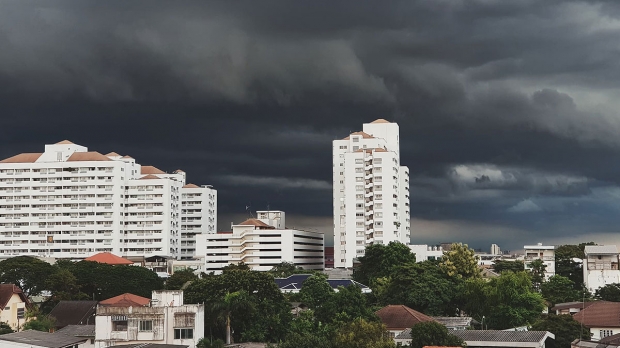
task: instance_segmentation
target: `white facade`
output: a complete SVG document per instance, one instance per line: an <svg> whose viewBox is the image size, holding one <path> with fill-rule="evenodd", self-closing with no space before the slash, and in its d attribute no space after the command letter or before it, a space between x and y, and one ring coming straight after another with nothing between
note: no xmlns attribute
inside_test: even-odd
<svg viewBox="0 0 620 348"><path fill-rule="evenodd" d="M126 307L104 306L98 305L95 321L95 348L103 348L122 344L151 343L187 345L191 348L195 348L198 341L204 337L204 304L184 304L182 290L162 290L160 291L153 291L152 296L151 306L139 307Z"/></svg>
<svg viewBox="0 0 620 348"><path fill-rule="evenodd" d="M543 261L546 266L545 273L545 279L548 280L551 276L555 275L555 246L544 246L541 242L536 245L524 246L525 251L524 260L524 265L526 270L531 270L529 264L533 261L538 259Z"/></svg>
<svg viewBox="0 0 620 348"><path fill-rule="evenodd" d="M46 145L44 153L24 153L0 161L0 258L22 255L45 257L82 259L100 252L109 252L126 257L144 257L163 255L180 258L187 257L194 252L195 233L214 233L216 222L216 191L206 187L200 203L212 209L205 212L198 228L192 223L192 234L184 234L189 224L183 217L186 196L195 191L195 185L185 185L185 172L179 171L169 174L151 166L140 166L133 158L112 153L104 155L68 141L63 141L56 144Z"/></svg>
<svg viewBox="0 0 620 348"><path fill-rule="evenodd" d="M353 266L353 259L364 255L365 247L374 243L385 244L394 241L409 244L410 238L409 171L407 167L400 165L399 128L397 124L380 119L370 123L363 124L363 132L356 132L341 140L333 140L333 198L334 220L334 262L336 268L349 268Z"/></svg>
<svg viewBox="0 0 620 348"><path fill-rule="evenodd" d="M499 255L501 254L501 250L499 246L496 244L492 244L490 250L490 254L495 255Z"/></svg>
<svg viewBox="0 0 620 348"><path fill-rule="evenodd" d="M416 257L416 262L421 262L429 260L433 261L442 259L443 253L443 248L440 246L418 245L407 245L413 254L414 253Z"/></svg>
<svg viewBox="0 0 620 348"><path fill-rule="evenodd" d="M277 211L271 211L266 216L267 212L258 212L258 216L266 219L249 219L237 225L232 225L232 232L220 232L208 235L206 240L205 271L219 273L223 267L243 262L253 270L264 271L270 270L276 265L283 262L290 262L305 269L324 270L324 234L320 232L306 231L290 229L277 229L268 222L284 227L285 212Z"/></svg>
<svg viewBox="0 0 620 348"><path fill-rule="evenodd" d="M584 274L584 282L588 290L592 292L596 291L599 288L608 284L619 283L620 281L620 270L618 270L619 253L617 247L614 245L608 245L606 246L586 246L584 251L585 255L582 266Z"/></svg>

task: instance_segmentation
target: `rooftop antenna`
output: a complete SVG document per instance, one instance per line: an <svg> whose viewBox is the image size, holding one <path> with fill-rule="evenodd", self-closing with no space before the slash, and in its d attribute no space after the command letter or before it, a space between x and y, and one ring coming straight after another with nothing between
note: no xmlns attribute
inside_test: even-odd
<svg viewBox="0 0 620 348"><path fill-rule="evenodd" d="M246 213L247 211L250 218L254 218L254 217L250 209L251 207L251 205L246 205Z"/></svg>

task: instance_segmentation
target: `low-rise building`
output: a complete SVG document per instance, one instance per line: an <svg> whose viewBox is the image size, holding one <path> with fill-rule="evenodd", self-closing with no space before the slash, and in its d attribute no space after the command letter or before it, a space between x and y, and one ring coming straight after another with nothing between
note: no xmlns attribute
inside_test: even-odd
<svg viewBox="0 0 620 348"><path fill-rule="evenodd" d="M303 285L303 282L311 276L310 274L295 274L297 275L292 275L286 278L276 278L274 279L277 285L282 292L287 293L298 293L301 289ZM332 288L336 293L340 287L356 286L360 288L362 293L371 293L372 291L369 287L365 285L355 281L351 279L336 279L330 278L326 281Z"/></svg>
<svg viewBox="0 0 620 348"><path fill-rule="evenodd" d="M589 291L594 292L599 288L606 285L620 282L620 270L618 269L619 253L617 247L614 245L607 245L603 246L586 246L584 250L585 257L582 266L585 286Z"/></svg>
<svg viewBox="0 0 620 348"><path fill-rule="evenodd" d="M324 234L320 232L289 229L285 227L284 212L280 211L259 212L257 212L259 219L252 218L233 226L231 232L221 232L206 235L206 245L203 249L208 251L204 257L205 267L205 272L211 272L220 273L222 269L230 264L246 263L252 270L265 271L271 270L274 266L283 262L289 262L305 269L318 270L324 270Z"/></svg>
<svg viewBox="0 0 620 348"><path fill-rule="evenodd" d="M524 246L525 252L524 260L525 270L531 270L530 263L536 260L540 260L543 261L546 267L545 270L545 278L548 280L551 276L555 275L555 246L546 246L541 243L536 244L538 245L528 245Z"/></svg>
<svg viewBox="0 0 620 348"><path fill-rule="evenodd" d="M620 333L620 302L597 301L592 303L588 306L572 316L574 319L590 330L591 336L591 340L598 341L604 338Z"/></svg>
<svg viewBox="0 0 620 348"><path fill-rule="evenodd" d="M444 250L442 246L417 245L408 244L408 246L412 253L414 253L416 257L416 262L421 262L429 260L433 261L434 260L438 260L442 258Z"/></svg>
<svg viewBox="0 0 620 348"><path fill-rule="evenodd" d="M0 321L8 324L14 330L16 330L25 323L25 312L30 304L28 299L19 287L13 284L0 284Z"/></svg>
<svg viewBox="0 0 620 348"><path fill-rule="evenodd" d="M198 341L204 337L204 304L184 304L183 291L179 290L164 290L160 291L153 291L152 298L146 306L120 306L110 305L97 307L96 321L95 348L101 348L125 344L144 344L148 343L186 345L190 348L195 348Z"/></svg>
<svg viewBox="0 0 620 348"><path fill-rule="evenodd" d="M382 308L375 313L386 327L386 328L390 333L393 338L395 338L404 331L421 322L436 322L436 320L422 313L403 305L389 305ZM397 342L404 343L398 340Z"/></svg>
<svg viewBox="0 0 620 348"><path fill-rule="evenodd" d="M580 312L583 309L588 307L595 302L586 302L577 301L573 302L559 303L552 307L550 311L555 311L555 314L558 315L568 314L573 315Z"/></svg>

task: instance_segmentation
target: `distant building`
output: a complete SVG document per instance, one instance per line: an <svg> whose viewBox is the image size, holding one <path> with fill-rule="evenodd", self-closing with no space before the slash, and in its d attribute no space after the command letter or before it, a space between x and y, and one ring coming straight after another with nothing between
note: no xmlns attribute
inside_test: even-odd
<svg viewBox="0 0 620 348"><path fill-rule="evenodd" d="M333 141L333 199L335 268L352 268L355 258L364 256L366 246L374 244L387 244L395 240L407 245L410 241L409 169L400 163L399 124L380 119L363 124L363 131L355 132L342 139Z"/></svg>
<svg viewBox="0 0 620 348"><path fill-rule="evenodd" d="M596 291L599 288L608 284L619 283L620 281L620 270L618 269L619 253L616 245L596 246L586 245L584 251L585 257L582 266L585 284L587 289L592 292Z"/></svg>
<svg viewBox="0 0 620 348"><path fill-rule="evenodd" d="M524 260L525 270L531 270L530 263L535 260L539 260L543 261L546 266L545 271L545 278L548 280L551 276L555 275L555 246L544 246L541 242L536 245L529 245L524 246L525 252Z"/></svg>
<svg viewBox="0 0 620 348"><path fill-rule="evenodd" d="M231 264L245 263L253 270L266 271L283 262L289 262L305 269L318 270L324 270L324 234L316 231L308 231L285 228L285 213L281 211L257 212L259 219L252 218L231 227L233 232L220 232L208 235L206 241L206 245L203 249L208 251L204 257L205 267L205 272L221 272L222 268Z"/></svg>
<svg viewBox="0 0 620 348"><path fill-rule="evenodd" d="M438 260L442 258L444 250L441 246L417 245L408 244L408 246L412 253L414 253L416 258L416 262L421 262L429 260L433 261L434 260Z"/></svg>
<svg viewBox="0 0 620 348"><path fill-rule="evenodd" d="M325 267L326 269L330 269L334 268L334 247L325 247L324 251L325 257Z"/></svg>
<svg viewBox="0 0 620 348"><path fill-rule="evenodd" d="M493 255L501 255L501 251L500 247L496 244L492 244L490 250L490 254Z"/></svg>
<svg viewBox="0 0 620 348"><path fill-rule="evenodd" d="M95 347L102 348L119 345L138 344L169 344L186 345L190 348L195 348L198 340L204 337L204 304L184 304L183 291L177 290L153 291L149 305L141 306L111 305L107 306L101 305L97 306L96 318Z"/></svg>

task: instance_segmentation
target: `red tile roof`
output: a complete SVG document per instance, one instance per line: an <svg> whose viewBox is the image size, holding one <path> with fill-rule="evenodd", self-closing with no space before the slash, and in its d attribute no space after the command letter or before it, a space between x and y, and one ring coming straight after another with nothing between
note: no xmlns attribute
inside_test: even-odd
<svg viewBox="0 0 620 348"><path fill-rule="evenodd" d="M587 327L615 327L620 328L620 302L597 301L574 315L573 318Z"/></svg>
<svg viewBox="0 0 620 348"><path fill-rule="evenodd" d="M141 166L141 174L165 174L165 172L153 166Z"/></svg>
<svg viewBox="0 0 620 348"><path fill-rule="evenodd" d="M423 322L435 321L434 319L403 305L389 305L384 307L375 313L380 319L382 323L386 326L388 330L402 330L413 327L416 324Z"/></svg>
<svg viewBox="0 0 620 348"><path fill-rule="evenodd" d="M144 176L139 179L139 180L148 179L161 179L161 178L154 175L149 174L149 175Z"/></svg>
<svg viewBox="0 0 620 348"><path fill-rule="evenodd" d="M0 163L33 163L43 154L41 153L22 153L5 159L0 161Z"/></svg>
<svg viewBox="0 0 620 348"><path fill-rule="evenodd" d="M150 299L129 293L124 293L124 294L113 297L100 302L100 305L106 306L123 307L134 307L145 306L150 303Z"/></svg>
<svg viewBox="0 0 620 348"><path fill-rule="evenodd" d="M259 227L259 229L275 229L275 227L267 224L259 220L254 218L250 218L241 223L237 225L252 226Z"/></svg>
<svg viewBox="0 0 620 348"><path fill-rule="evenodd" d="M84 260L87 261L91 261L95 262L108 264L113 265L132 265L133 262L124 258L120 257L108 252L102 252L89 257Z"/></svg>
<svg viewBox="0 0 620 348"><path fill-rule="evenodd" d="M22 301L29 305L29 301L21 289L17 286L13 284L0 284L0 310L3 310L13 295L16 294L20 297Z"/></svg>
<svg viewBox="0 0 620 348"><path fill-rule="evenodd" d="M184 184L183 188L200 188L200 187L194 184L190 184L192 183L185 185Z"/></svg>
<svg viewBox="0 0 620 348"><path fill-rule="evenodd" d="M57 144L74 144L74 143L68 140L64 140L62 141L55 143Z"/></svg>
<svg viewBox="0 0 620 348"><path fill-rule="evenodd" d="M373 124L386 123L390 123L390 122L384 119L378 119L370 123Z"/></svg>
<svg viewBox="0 0 620 348"><path fill-rule="evenodd" d="M349 140L350 138L350 136L357 135L361 135L362 137L362 138L366 139L370 138L374 138L373 136L362 131L358 131L353 133L349 136L341 140Z"/></svg>
<svg viewBox="0 0 620 348"><path fill-rule="evenodd" d="M69 161L110 161L110 158L98 152L94 151L92 152L75 152L66 160Z"/></svg>
<svg viewBox="0 0 620 348"><path fill-rule="evenodd" d="M113 157L119 157L122 155L117 154L119 153L113 152L111 152L107 154L104 156Z"/></svg>

